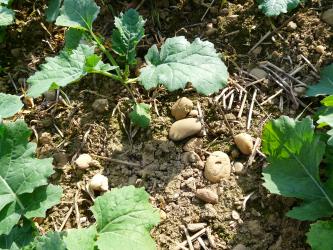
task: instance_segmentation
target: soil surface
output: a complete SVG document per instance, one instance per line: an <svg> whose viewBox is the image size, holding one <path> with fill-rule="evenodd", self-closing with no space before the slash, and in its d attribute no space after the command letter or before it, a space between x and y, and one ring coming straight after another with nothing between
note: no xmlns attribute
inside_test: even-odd
<svg viewBox="0 0 333 250"><path fill-rule="evenodd" d="M217 249L251 249L309 249L305 237L309 224L288 218L284 214L299 201L269 194L262 185L261 171L267 164L259 146L254 158L237 153L232 135L222 114L222 107L234 133L247 132L256 140L261 138L263 126L268 120L284 115L303 117L311 113L317 102L303 96L304 86L314 83L318 80L319 69L333 61L332 28L320 19L321 12L332 7L332 3L321 1L310 1L288 14L269 19L259 12L258 7L252 0L216 1L210 7L210 1L170 0L157 1L145 0L138 10L146 20L146 36L140 44L138 55L142 58L152 44L161 45L166 38L181 35L192 41L196 37L211 41L222 55L230 73L229 86L215 95L207 97L197 94L190 86L184 90L170 93L161 87L147 92L137 84L133 89L135 95L139 100L152 105L152 123L148 130L139 129L131 125L127 116L130 110L129 93L118 84L102 76L88 76L79 82L63 89L58 102L44 98L34 99L34 107L27 102L23 112L15 117L25 119L33 130L32 140L38 143L38 157L53 157L56 171L50 181L63 187L64 193L61 203L49 210L47 218L43 220L36 218L36 224L41 231L86 227L95 222L89 209L93 202L85 186L94 174L101 173L108 177L110 188L131 185L145 188L151 197L151 203L161 211L161 224L151 231L159 249L174 249L186 239L182 226L194 223L206 223L211 230L211 238L205 234L201 237L208 248L213 249L209 239L214 241ZM45 57L56 55L63 45L64 29L48 23L44 20L45 1L25 1L14 6L18 10L16 23L7 29L7 40L0 45L0 65L4 68L0 74L0 92L21 93L26 89L25 81L44 61ZM175 143L168 139L169 127L175 121L171 114L171 106L181 97L187 97L202 108L205 132L196 137L203 142L195 150L200 159L192 162L183 148L189 139ZM207 180L198 161L204 162L213 151L222 151L230 155L232 163L241 161L245 167L244 171L236 173L233 169L230 177L214 184ZM95 26L96 30L107 37L111 35L114 20L113 13L117 14L129 7L137 7L140 1L128 3L121 1L100 1L101 12ZM84 171L74 168L74 161L81 153L88 153L100 163ZM219 202L213 205L199 200L194 193L200 188L206 188L218 193ZM107 113L98 114L92 110L92 103L99 98L106 98L109 104ZM259 66L267 73L262 81L249 72ZM254 45L268 32L276 30L252 50ZM279 80L289 85L288 90L280 91ZM293 76L297 81L291 80L276 67ZM105 158L120 159L124 163L115 163ZM253 103L252 119L249 123L250 104ZM318 52L318 45L326 46L323 53ZM74 197L79 209L72 209ZM193 247L200 249L197 240ZM264 102L279 91L270 101ZM243 99L245 107L241 113ZM63 222L68 213L68 221Z"/></svg>

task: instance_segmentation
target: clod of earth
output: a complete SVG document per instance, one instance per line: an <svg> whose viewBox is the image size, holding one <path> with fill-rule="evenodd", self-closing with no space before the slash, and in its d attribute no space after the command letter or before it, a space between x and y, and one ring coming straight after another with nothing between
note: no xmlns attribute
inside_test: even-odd
<svg viewBox="0 0 333 250"><path fill-rule="evenodd" d="M193 108L193 102L189 99L185 97L181 97L183 98L178 99L172 107L171 110L171 114L176 118L174 119L179 120L185 118Z"/></svg>
<svg viewBox="0 0 333 250"><path fill-rule="evenodd" d="M193 151L196 152L200 150L202 148L203 144L203 140L200 138L193 138L191 139L183 146L183 150L187 152Z"/></svg>
<svg viewBox="0 0 333 250"><path fill-rule="evenodd" d="M77 167L81 169L85 169L89 167L91 164L93 160L91 156L88 154L82 154L76 159L75 163Z"/></svg>
<svg viewBox="0 0 333 250"><path fill-rule="evenodd" d="M222 178L226 178L230 176L231 169L231 165L230 160L228 155L223 152L219 151L215 151L207 158L205 166L204 175L208 180L214 183L215 183L219 182Z"/></svg>
<svg viewBox="0 0 333 250"><path fill-rule="evenodd" d="M333 8L331 9L329 9L325 11L322 15L322 20L323 20L330 25L333 26Z"/></svg>
<svg viewBox="0 0 333 250"><path fill-rule="evenodd" d="M215 192L205 188L201 189L198 189L196 192L196 197L203 201L207 203L216 204L218 201L218 196Z"/></svg>
<svg viewBox="0 0 333 250"><path fill-rule="evenodd" d="M192 136L200 132L202 126L199 120L195 118L187 118L175 122L172 125L169 132L169 138L174 141L179 141L191 136Z"/></svg>
<svg viewBox="0 0 333 250"><path fill-rule="evenodd" d="M108 101L107 99L97 99L93 102L92 107L92 109L98 113L103 113L108 110L109 106Z"/></svg>
<svg viewBox="0 0 333 250"><path fill-rule="evenodd" d="M234 137L234 142L235 140L236 145L242 153L246 155L250 155L252 153L253 147L253 141L252 136L246 133L240 133Z"/></svg>
<svg viewBox="0 0 333 250"><path fill-rule="evenodd" d="M91 190L98 191L107 191L109 187L108 186L108 178L105 176L101 174L97 174L93 176L89 183L89 186Z"/></svg>

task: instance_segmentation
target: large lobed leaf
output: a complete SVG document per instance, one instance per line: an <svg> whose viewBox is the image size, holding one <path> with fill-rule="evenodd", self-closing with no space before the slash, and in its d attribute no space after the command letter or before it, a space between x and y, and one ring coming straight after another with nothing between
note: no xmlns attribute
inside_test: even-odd
<svg viewBox="0 0 333 250"><path fill-rule="evenodd" d="M185 88L187 83L191 82L194 88L200 93L207 95L211 94L226 86L228 78L228 74L227 69L214 48L213 44L207 41L202 41L198 38L193 41L193 43L189 43L184 37L181 36L167 39L159 51L156 45L150 48L145 58L147 66L141 69L141 74L139 78L143 86L147 89L157 87L159 83L165 85L168 90L172 91Z"/></svg>
<svg viewBox="0 0 333 250"><path fill-rule="evenodd" d="M333 221L331 220L329 221L317 221L316 223L312 224L311 225L310 230L307 234L308 240L307 238L307 242L311 245L312 249L313 250L333 250L333 236L332 238L333 232Z"/></svg>
<svg viewBox="0 0 333 250"><path fill-rule="evenodd" d="M17 121L14 123L4 124L0 125L0 234L8 234L21 217L23 215L27 218L40 217L44 217L47 209L59 202L62 192L61 188L53 185L47 185L47 179L53 172L52 163L52 159L39 159L35 158L36 143L29 143L28 139L31 133L24 121Z"/></svg>
<svg viewBox="0 0 333 250"><path fill-rule="evenodd" d="M120 16L115 18L115 27L117 27L113 30L112 37L112 49L124 59L126 63L131 64L136 64L136 47L139 42L144 36L144 26L145 22L136 10L130 9L123 14L122 12Z"/></svg>
<svg viewBox="0 0 333 250"><path fill-rule="evenodd" d="M60 13L60 9L62 2L62 0L48 0L48 7L46 11L46 20L49 22L54 22L56 20Z"/></svg>
<svg viewBox="0 0 333 250"><path fill-rule="evenodd" d="M315 85L309 86L309 87L306 93L307 96L329 95L333 95L333 63L324 68L321 72L320 77L320 82Z"/></svg>
<svg viewBox="0 0 333 250"><path fill-rule="evenodd" d="M257 0L257 1L259 5L259 9L267 16L277 16L283 13L287 13L287 12L296 8L300 3L304 1L305 0Z"/></svg>
<svg viewBox="0 0 333 250"><path fill-rule="evenodd" d="M94 55L94 51L95 47L82 44L80 44L76 49L71 51L67 50L61 52L60 55L51 58L51 57L46 58L46 63L40 66L41 70L36 72L35 74L28 78L27 82L31 85L28 91L28 95L32 97L37 97L51 88L52 89L63 87L73 82L77 81L90 72L101 73L117 68L111 66L108 64L104 64L98 56L99 61L95 61L94 67L91 67L89 58Z"/></svg>
<svg viewBox="0 0 333 250"><path fill-rule="evenodd" d="M148 200L149 197L143 188L136 188L132 186L119 188L115 188L101 196L97 198L94 205L91 209L96 220L96 224L87 229L73 230L69 230L64 239L67 246L68 250L75 250L79 249L88 250L93 250L97 246L99 250L134 250L147 250L156 249L155 243L149 234L149 230L155 225L159 223L159 214L157 210L152 207Z"/></svg>
<svg viewBox="0 0 333 250"><path fill-rule="evenodd" d="M60 16L56 20L56 25L68 27L85 30L89 30L92 29L92 22L96 19L100 9L97 5L94 0L64 0L63 5L60 10Z"/></svg>
<svg viewBox="0 0 333 250"><path fill-rule="evenodd" d="M328 96L321 101L322 104L324 104L325 108L321 110L318 121L317 122L319 125L319 127L329 126L332 128L327 133L330 137L328 140L328 144L331 145L333 145L333 96Z"/></svg>
<svg viewBox="0 0 333 250"><path fill-rule="evenodd" d="M294 208L288 212L287 216L300 220L315 220L322 217L331 216L333 213L333 176L329 176L329 179L325 183L320 179L319 170L319 166L325 153L325 143L320 140L320 136L314 134L314 128L311 118L306 118L301 121L296 121L290 118L284 116L276 120L269 122L265 127L263 135L263 151L268 157L269 166L263 170L263 174L264 186L272 193L279 194L285 196L298 198L304 201L300 206Z"/></svg>
<svg viewBox="0 0 333 250"><path fill-rule="evenodd" d="M0 94L0 118L7 118L12 116L22 109L23 105L21 101L19 96L1 93Z"/></svg>
<svg viewBox="0 0 333 250"><path fill-rule="evenodd" d="M14 11L4 6L1 6L0 4L0 27L2 26L6 26L12 24L14 20L14 15L15 17Z"/></svg>

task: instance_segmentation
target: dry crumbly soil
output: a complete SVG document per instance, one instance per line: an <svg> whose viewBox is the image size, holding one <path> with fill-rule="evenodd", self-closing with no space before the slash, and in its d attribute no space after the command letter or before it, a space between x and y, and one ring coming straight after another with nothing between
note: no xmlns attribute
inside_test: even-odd
<svg viewBox="0 0 333 250"><path fill-rule="evenodd" d="M134 91L137 98L152 105L152 123L149 129L143 130L131 126L126 115L130 109L128 93L117 84L103 77L90 76L64 89L71 103L62 102L56 103L40 98L34 100L35 107L27 106L17 118L24 118L33 129L32 141L38 141L38 157L64 158L68 161L65 165L55 161L57 171L51 178L51 182L63 186L64 195L60 204L49 210L47 219L35 221L41 232L60 228L73 203L75 193L79 209L73 209L63 229L89 226L94 220L89 209L93 202L85 189L86 182L96 173L102 173L108 177L111 188L129 185L144 187L150 195L152 204L161 210L162 222L151 232L160 249L175 249L176 244L186 240L180 225L205 221L212 230L212 234L218 249L231 249L238 244L243 244L249 249L309 249L305 237L309 224L286 218L285 213L299 201L271 195L261 186L261 171L266 165L265 159L259 153L243 174L232 173L230 177L216 184L211 183L203 177L203 171L184 159L183 146L187 140L175 144L168 139L168 131L173 121L170 111L172 104L180 97L186 96L196 104L200 103L203 112L207 135L202 137L203 147L197 151L203 162L211 152L220 150L230 154L235 147L230 132L225 123L219 107L224 106L226 115L235 133L248 131L254 138L260 138L264 123L283 114L294 117L310 114L317 101L305 98L292 85L291 90L307 107L303 107L285 92L263 105L261 103L280 89L271 74L286 77L276 70L268 75L266 80L251 85L256 79L247 73L262 61L269 61L287 72L299 71L293 76L308 85L317 81L317 70L333 61L332 28L320 19L321 12L333 5L328 1L313 1L286 15L270 19L263 17L254 1L239 0L231 1L220 7L220 1L216 1L205 15L207 4L203 1L158 1L146 0L138 11L147 19L146 36L140 45L138 55L142 58L150 46L155 43L160 45L168 37L181 34L191 40L196 37L213 42L217 50L222 54L230 73L229 89L225 92L227 97L214 102L214 96L206 97L197 94L190 88L172 93L160 88L147 92L137 85ZM25 81L44 61L44 57L55 55L62 47L64 29L45 22L43 18L45 7L44 2L27 1L17 5L17 21L7 32L8 37L5 43L0 45L0 63L6 70L0 74L0 91L16 93L12 83L25 89ZM128 4L118 1L112 1L113 11L100 1L101 13L95 27L99 33L109 36L113 25L112 11L118 13L130 6L136 7L136 2ZM130 163L139 163L140 167L116 163L94 157L100 164L85 171L74 169L73 160L82 153L117 159ZM197 188L206 188L216 191L220 201L215 205L205 204L194 196ZM91 105L97 98L106 98L109 102L109 111L103 114L95 114ZM281 29L263 41L253 54L248 52L267 32L282 25ZM256 95L250 129L246 130L247 118L254 91ZM248 95L241 118L237 118L245 91ZM284 24L290 17L297 26L293 29ZM247 163L248 157L242 155L232 160ZM321 54L316 51L318 44L326 47L325 53ZM207 32L207 26L213 25L214 31ZM312 66L305 62L301 55L309 60ZM244 207L243 200L250 195ZM298 85L286 78L287 83ZM235 212L239 214L239 218L235 218Z"/></svg>

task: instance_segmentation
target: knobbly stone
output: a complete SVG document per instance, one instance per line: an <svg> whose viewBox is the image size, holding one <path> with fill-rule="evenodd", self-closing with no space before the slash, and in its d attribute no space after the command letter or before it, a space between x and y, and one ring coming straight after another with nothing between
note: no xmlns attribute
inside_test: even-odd
<svg viewBox="0 0 333 250"><path fill-rule="evenodd" d="M178 99L171 109L171 114L176 118L174 119L179 120L185 118L190 111L192 110L193 106L193 102L189 99L185 97L181 97L183 98Z"/></svg>
<svg viewBox="0 0 333 250"><path fill-rule="evenodd" d="M291 21L287 24L287 28L290 30L296 30L297 28L297 24L295 22Z"/></svg>
<svg viewBox="0 0 333 250"><path fill-rule="evenodd" d="M91 190L98 191L107 191L108 189L108 178L105 176L100 174L96 174L90 181L89 186L91 189Z"/></svg>
<svg viewBox="0 0 333 250"><path fill-rule="evenodd" d="M103 113L108 110L109 106L108 101L107 99L97 99L93 102L92 107L92 109L98 113Z"/></svg>
<svg viewBox="0 0 333 250"><path fill-rule="evenodd" d="M231 165L230 160L228 155L223 152L219 151L215 151L207 158L205 166L204 175L208 180L214 183L218 182L223 178L229 177L230 175L231 169Z"/></svg>
<svg viewBox="0 0 333 250"><path fill-rule="evenodd" d="M203 144L203 142L201 138L193 138L191 139L183 146L183 150L187 152L194 151L198 151L202 148Z"/></svg>
<svg viewBox="0 0 333 250"><path fill-rule="evenodd" d="M208 225L205 223L192 223L187 225L188 230L192 232L196 232L206 227Z"/></svg>
<svg viewBox="0 0 333 250"><path fill-rule="evenodd" d="M196 192L196 197L203 201L207 203L216 204L218 201L218 195L214 192L208 189L204 188L202 189L198 189Z"/></svg>
<svg viewBox="0 0 333 250"><path fill-rule="evenodd" d="M266 71L260 68L256 67L257 68L253 68L250 72L251 76L252 75L259 80L259 79L266 78L268 74L267 75Z"/></svg>
<svg viewBox="0 0 333 250"><path fill-rule="evenodd" d="M244 165L240 162L235 162L233 166L234 170L234 171L236 174L240 174L244 173Z"/></svg>
<svg viewBox="0 0 333 250"><path fill-rule="evenodd" d="M89 167L93 160L91 156L88 154L82 154L76 159L75 164L76 164L78 168L83 169L85 169Z"/></svg>
<svg viewBox="0 0 333 250"><path fill-rule="evenodd" d="M237 244L232 250L248 250L248 249L245 245L241 244Z"/></svg>
<svg viewBox="0 0 333 250"><path fill-rule="evenodd" d="M188 117L190 117L197 118L199 114L200 113L196 110L191 110L189 114L188 113Z"/></svg>
<svg viewBox="0 0 333 250"><path fill-rule="evenodd" d="M323 20L330 25L333 26L333 8L331 9L329 9L325 11L322 15L322 20Z"/></svg>
<svg viewBox="0 0 333 250"><path fill-rule="evenodd" d="M192 136L200 132L202 126L199 120L195 118L187 118L175 122L172 125L169 132L169 138L174 141L179 141L191 136Z"/></svg>

